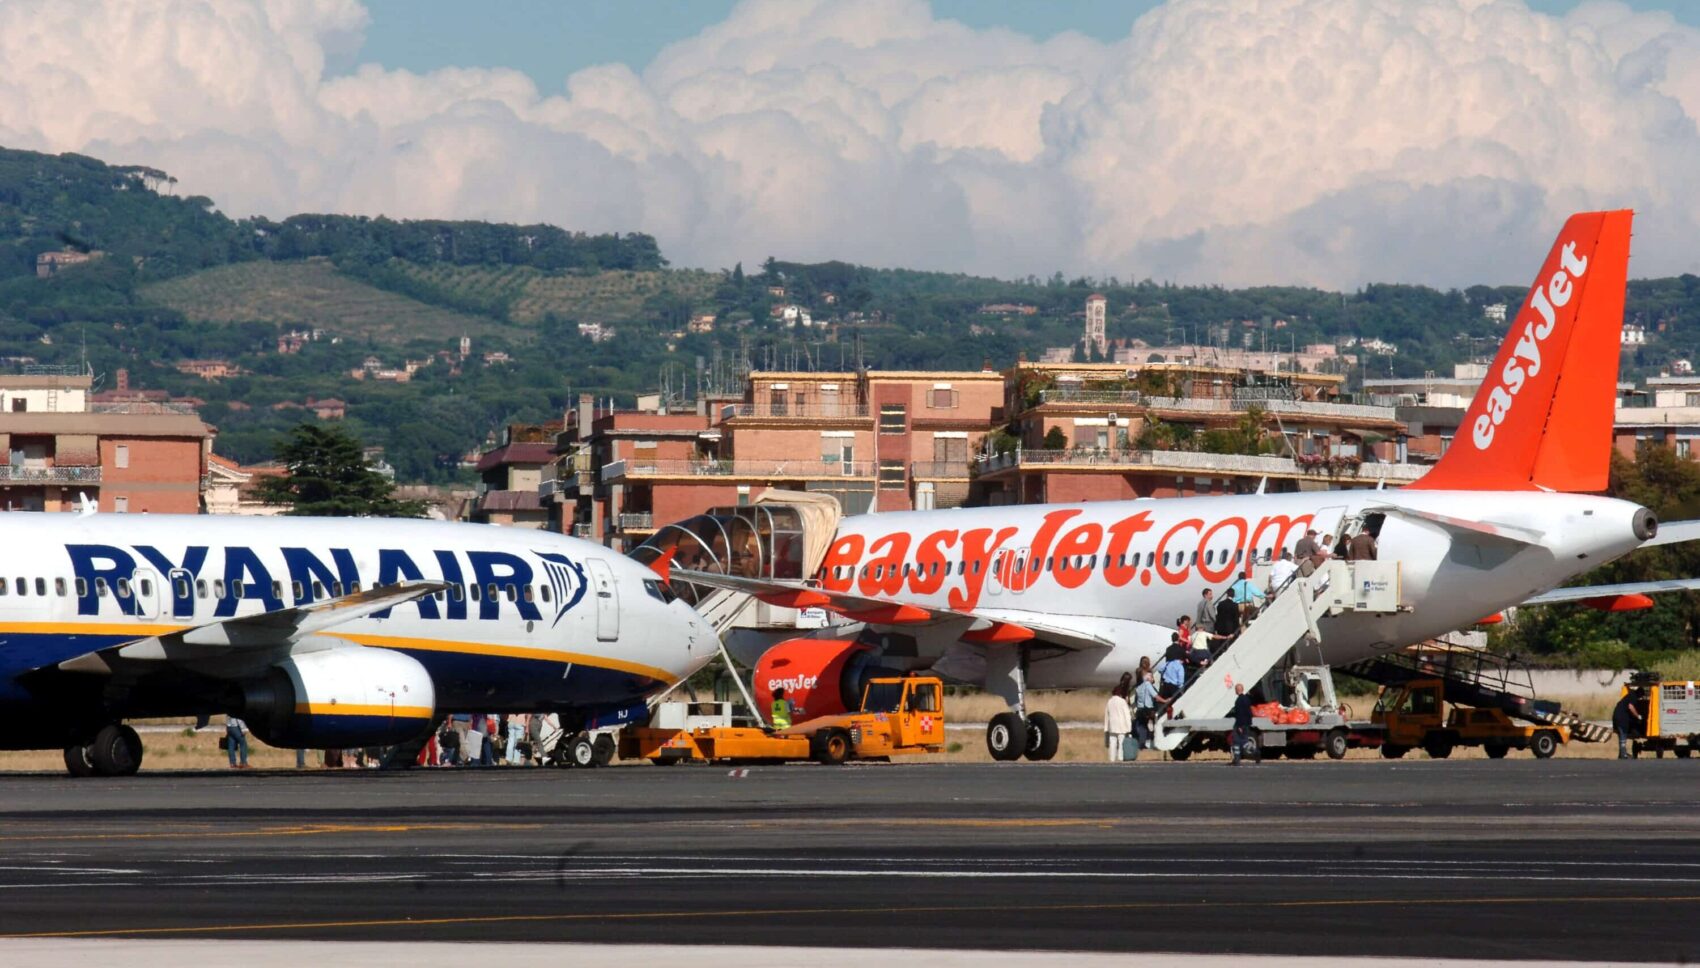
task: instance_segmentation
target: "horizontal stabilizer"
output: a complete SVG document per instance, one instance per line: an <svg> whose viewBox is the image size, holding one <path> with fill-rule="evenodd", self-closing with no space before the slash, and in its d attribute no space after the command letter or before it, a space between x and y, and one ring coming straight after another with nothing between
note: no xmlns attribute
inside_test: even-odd
<svg viewBox="0 0 1700 968"><path fill-rule="evenodd" d="M1700 577L1603 585L1583 586L1556 588L1524 600L1523 605L1543 605L1587 602L1591 600L1628 596L1665 594L1687 591L1700 591Z"/></svg>
<svg viewBox="0 0 1700 968"><path fill-rule="evenodd" d="M1686 520L1688 521L1661 522L1654 537L1644 542L1640 547L1644 548L1700 540L1700 520Z"/></svg>

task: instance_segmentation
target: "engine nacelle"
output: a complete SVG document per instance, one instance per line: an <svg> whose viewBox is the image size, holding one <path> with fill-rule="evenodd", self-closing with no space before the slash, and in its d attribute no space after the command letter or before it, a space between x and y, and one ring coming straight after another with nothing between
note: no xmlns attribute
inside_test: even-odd
<svg viewBox="0 0 1700 968"><path fill-rule="evenodd" d="M430 728L435 710L434 686L426 669L410 656L379 648L342 648L296 655L271 668L264 677L243 684L243 717L252 733L270 745L286 748L335 748L390 745L417 737Z"/></svg>
<svg viewBox="0 0 1700 968"><path fill-rule="evenodd" d="M850 640L802 638L784 641L766 651L756 663L754 678L754 696L764 717L771 707L774 690L783 688L793 708L793 721L830 715L860 708L863 690L868 679L889 672L877 665L877 653L872 646Z"/></svg>

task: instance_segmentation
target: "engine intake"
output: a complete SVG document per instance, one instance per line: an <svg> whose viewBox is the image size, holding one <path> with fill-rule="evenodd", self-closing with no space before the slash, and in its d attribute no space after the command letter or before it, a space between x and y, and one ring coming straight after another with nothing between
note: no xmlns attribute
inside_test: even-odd
<svg viewBox="0 0 1700 968"><path fill-rule="evenodd" d="M263 677L242 684L242 714L250 730L265 743L284 748L329 748L391 745L419 736L430 727L435 711L434 687L428 672L420 663L405 654L377 648L346 648L296 655L270 669Z"/></svg>

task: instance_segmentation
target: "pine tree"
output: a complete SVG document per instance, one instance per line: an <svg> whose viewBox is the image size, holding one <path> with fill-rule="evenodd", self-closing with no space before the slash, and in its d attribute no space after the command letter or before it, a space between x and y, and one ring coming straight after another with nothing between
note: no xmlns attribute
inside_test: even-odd
<svg viewBox="0 0 1700 968"><path fill-rule="evenodd" d="M317 424L300 424L279 442L275 456L287 469L284 475L262 479L256 491L267 505L288 507L286 514L300 516L355 517L423 517L425 502L397 500L393 495L394 483L366 463L361 442L341 429Z"/></svg>

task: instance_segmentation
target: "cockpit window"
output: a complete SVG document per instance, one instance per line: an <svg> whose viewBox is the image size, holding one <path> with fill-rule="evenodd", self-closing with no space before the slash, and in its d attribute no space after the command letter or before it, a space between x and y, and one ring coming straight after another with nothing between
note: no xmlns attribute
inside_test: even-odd
<svg viewBox="0 0 1700 968"><path fill-rule="evenodd" d="M677 597L668 586L656 579L646 579L643 584L647 593L652 597L664 603L673 602Z"/></svg>

